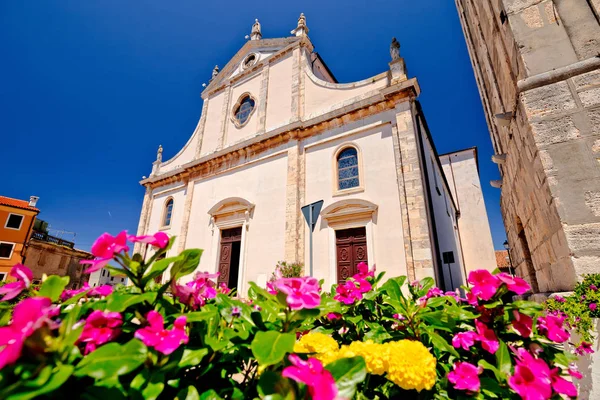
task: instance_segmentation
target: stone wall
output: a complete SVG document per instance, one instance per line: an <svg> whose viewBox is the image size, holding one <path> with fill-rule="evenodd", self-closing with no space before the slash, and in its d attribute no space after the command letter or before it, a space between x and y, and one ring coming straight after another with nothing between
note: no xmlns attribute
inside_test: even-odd
<svg viewBox="0 0 600 400"><path fill-rule="evenodd" d="M79 263L82 260L94 259L93 255L87 252L33 239L31 239L27 248L24 264L32 270L35 281L41 281L43 274L49 275L70 276L70 282L68 287L74 289L79 288L88 280L89 275L82 273L85 267Z"/></svg>
<svg viewBox="0 0 600 400"><path fill-rule="evenodd" d="M457 7L472 61L495 151L499 155L505 155L499 166L502 177L501 205L513 262L518 273L530 282L535 292L570 290L582 274L600 269L600 119L600 29L596 2L583 0L456 0Z"/></svg>

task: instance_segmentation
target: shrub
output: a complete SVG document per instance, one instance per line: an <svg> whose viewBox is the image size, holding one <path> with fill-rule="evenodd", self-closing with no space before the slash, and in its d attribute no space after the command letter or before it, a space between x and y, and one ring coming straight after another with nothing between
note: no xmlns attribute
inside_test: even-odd
<svg viewBox="0 0 600 400"><path fill-rule="evenodd" d="M304 276L304 265L301 263L288 263L284 261L278 262L272 275L270 279L270 283L280 278L298 278Z"/></svg>
<svg viewBox="0 0 600 400"><path fill-rule="evenodd" d="M472 289L465 289L467 298L435 288L431 278L409 284L404 276L387 279L360 263L358 275L324 293L315 277L278 278L266 290L252 283L244 301L232 298L227 288L215 285L216 274L198 273L186 284L179 280L195 272L203 251L194 249L185 250L179 256L157 259L168 251L174 241L163 234L139 237L102 235L91 249L96 258L88 271L104 267L110 262L129 278L132 285L115 292L104 287L65 291L69 278L48 277L37 292L22 279L3 292L10 296L28 292L31 296L16 304L11 322L0 328L0 399L61 398L77 396L81 398L216 399L244 399L249 398L330 400L336 398L382 399L401 398L548 398L561 394L576 397L576 389L566 377L580 375L569 364L575 358L561 346L569 338L561 316L543 314L541 305L527 301L507 302L502 300L509 291L521 294L529 288L522 279L477 270L469 276ZM129 257L127 241L148 243L158 249L147 261L139 253ZM153 279L169 269L171 279L161 286Z"/></svg>

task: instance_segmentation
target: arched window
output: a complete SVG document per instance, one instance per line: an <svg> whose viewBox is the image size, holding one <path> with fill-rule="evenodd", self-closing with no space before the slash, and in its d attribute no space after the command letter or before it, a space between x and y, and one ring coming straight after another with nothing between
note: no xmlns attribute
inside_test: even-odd
<svg viewBox="0 0 600 400"><path fill-rule="evenodd" d="M165 204L164 214L163 221L163 226L170 226L171 224L172 215L174 202L173 199L169 199Z"/></svg>
<svg viewBox="0 0 600 400"><path fill-rule="evenodd" d="M237 127L241 127L245 125L249 119L253 112L255 108L255 100L248 94L243 94L240 98L233 111L234 122Z"/></svg>
<svg viewBox="0 0 600 400"><path fill-rule="evenodd" d="M337 160L337 168L338 190L344 190L361 186L360 185L359 178L359 169L357 148L352 147L346 147L338 153Z"/></svg>

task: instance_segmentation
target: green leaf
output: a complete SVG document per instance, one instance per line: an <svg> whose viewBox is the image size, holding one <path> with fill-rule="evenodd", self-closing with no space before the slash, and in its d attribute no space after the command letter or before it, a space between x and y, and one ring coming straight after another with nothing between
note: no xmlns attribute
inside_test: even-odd
<svg viewBox="0 0 600 400"><path fill-rule="evenodd" d="M495 376L498 381L503 381L505 378L501 372L494 366L488 362L482 359L481 358L478 362L478 366L480 366L485 369L493 372Z"/></svg>
<svg viewBox="0 0 600 400"><path fill-rule="evenodd" d="M433 345L436 349L442 350L446 352L448 352L457 357L459 357L459 355L454 347L449 344L442 336L432 331L426 332L429 336Z"/></svg>
<svg viewBox="0 0 600 400"><path fill-rule="evenodd" d="M254 356L256 358L260 365L266 366L275 364L283 360L287 352L292 352L296 339L295 335L292 333L281 333L274 331L266 331L268 332L258 331L251 344L251 349Z"/></svg>
<svg viewBox="0 0 600 400"><path fill-rule="evenodd" d="M199 249L187 249L182 252L179 256L184 258L174 263L171 270L171 276L176 280L182 277L194 272L199 264L203 250Z"/></svg>
<svg viewBox="0 0 600 400"><path fill-rule="evenodd" d="M144 400L156 400L163 390L165 385L165 377L163 373L159 372L155 372L151 373L148 369L145 369L132 380L130 390L138 392Z"/></svg>
<svg viewBox="0 0 600 400"><path fill-rule="evenodd" d="M36 398L42 395L50 393L60 388L69 378L73 374L74 367L70 365L60 365L53 370L48 380L46 380L44 384L36 389L25 392L16 393L6 397L6 400L27 400Z"/></svg>
<svg viewBox="0 0 600 400"><path fill-rule="evenodd" d="M116 343L110 343L102 346L87 356L78 364L75 372L75 376L89 376L96 379L105 379L110 377L123 375L131 372L143 364L147 356L147 348L138 339L134 339L123 345Z"/></svg>
<svg viewBox="0 0 600 400"><path fill-rule="evenodd" d="M202 400L222 400L222 399L214 389L210 389L210 390L204 392L200 395L199 399Z"/></svg>
<svg viewBox="0 0 600 400"><path fill-rule="evenodd" d="M406 280L406 276L399 276L401 277L390 278L382 285L381 290L387 293L392 299L397 300L404 297L402 293L401 289L404 284Z"/></svg>
<svg viewBox="0 0 600 400"><path fill-rule="evenodd" d="M495 354L497 363L498 370L502 372L505 376L502 378L505 380L507 375L511 373L512 364L510 354L506 343L499 339L499 348Z"/></svg>
<svg viewBox="0 0 600 400"><path fill-rule="evenodd" d="M330 371L336 382L336 385L338 389L338 397L352 399L356 391L356 386L365 380L366 376L366 365L364 359L361 357L355 357L351 358L343 358L328 364L325 368Z"/></svg>
<svg viewBox="0 0 600 400"><path fill-rule="evenodd" d="M51 275L43 282L39 292L39 297L46 297L51 298L52 302L56 302L59 298L64 289L68 284L70 280L69 276L61 277L55 275Z"/></svg>
<svg viewBox="0 0 600 400"><path fill-rule="evenodd" d="M184 350L183 355L181 359L177 365L181 368L198 365L202 360L209 352L209 349L204 348L196 350L192 350L188 349Z"/></svg>
<svg viewBox="0 0 600 400"><path fill-rule="evenodd" d="M261 374L258 384L257 389L261 399L281 400L286 399L295 399L294 390L289 380L282 377L280 373L267 370Z"/></svg>
<svg viewBox="0 0 600 400"><path fill-rule="evenodd" d="M170 264L176 262L181 261L185 258L181 255L179 256L161 259L153 263L150 268L146 269L144 273L142 282L144 285L151 280L157 277L161 274L168 268Z"/></svg>
<svg viewBox="0 0 600 400"><path fill-rule="evenodd" d="M200 396L198 393L197 389L193 386L189 386L179 391L175 399L176 400L200 400Z"/></svg>
<svg viewBox="0 0 600 400"><path fill-rule="evenodd" d="M107 301L106 310L109 311L123 312L128 308L133 305L146 301L152 304L156 298L157 294L156 292L148 292L143 294L118 293L114 293L107 297Z"/></svg>
<svg viewBox="0 0 600 400"><path fill-rule="evenodd" d="M219 314L216 310L212 310L208 311L202 311L192 312L183 314L179 314L176 316L186 316L187 318L187 322L189 323L193 322L208 321L214 318L217 318Z"/></svg>

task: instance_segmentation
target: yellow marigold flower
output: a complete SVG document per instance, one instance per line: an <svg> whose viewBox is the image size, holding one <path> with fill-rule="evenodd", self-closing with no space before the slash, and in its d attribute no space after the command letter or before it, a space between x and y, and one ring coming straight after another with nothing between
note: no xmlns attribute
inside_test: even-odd
<svg viewBox="0 0 600 400"><path fill-rule="evenodd" d="M428 350L421 342L405 340L395 342L391 342L384 344L384 353L388 363L387 370L387 378L402 388L406 390L416 389L418 392L424 389L429 390L435 385L436 375L436 360Z"/></svg>
<svg viewBox="0 0 600 400"><path fill-rule="evenodd" d="M319 360L324 364L327 364L339 358L338 355L339 345L334 339L327 335L317 332L311 332L301 337L300 340L295 343L294 348L294 352L299 353L316 353L311 355Z"/></svg>
<svg viewBox="0 0 600 400"><path fill-rule="evenodd" d="M342 350L340 352L341 358L345 358L358 356L362 356L365 361L368 373L382 375L387 371L387 361L385 357L385 345L373 343L372 341L363 342L355 341L348 346L342 346Z"/></svg>

